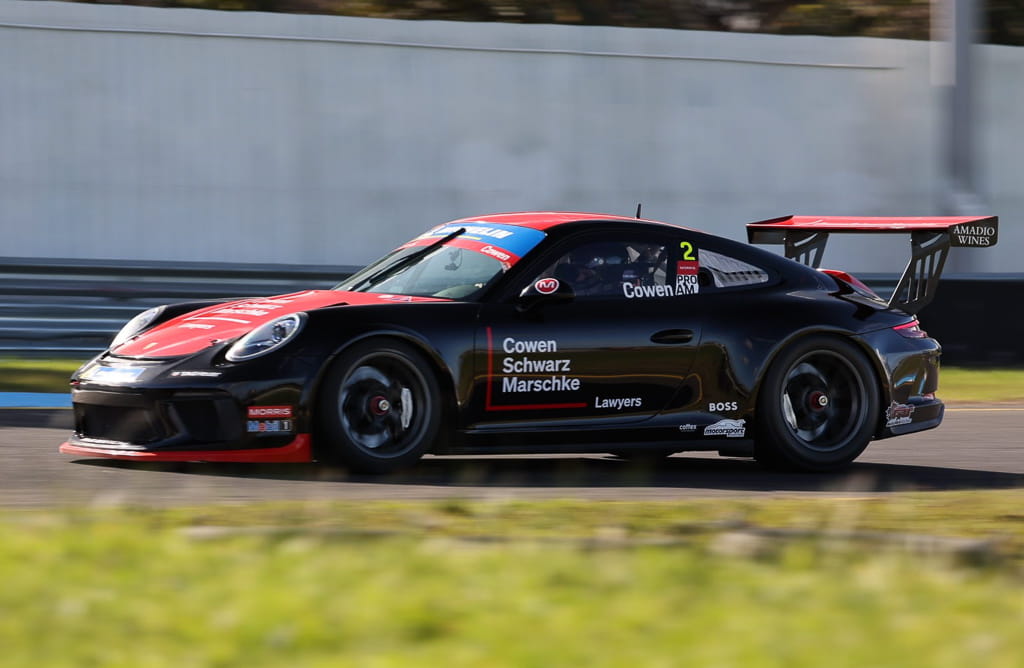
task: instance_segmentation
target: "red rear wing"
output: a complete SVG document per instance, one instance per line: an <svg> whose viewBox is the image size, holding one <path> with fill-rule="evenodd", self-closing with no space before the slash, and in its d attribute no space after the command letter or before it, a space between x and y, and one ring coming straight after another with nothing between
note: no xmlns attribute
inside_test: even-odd
<svg viewBox="0 0 1024 668"><path fill-rule="evenodd" d="M916 314L932 300L950 247L987 247L996 245L998 236L998 218L994 216L926 217L895 217L787 216L746 225L750 244L785 244L785 256L815 268L819 268L829 234L837 233L882 234L900 233L910 235L912 256L889 302L889 306Z"/></svg>

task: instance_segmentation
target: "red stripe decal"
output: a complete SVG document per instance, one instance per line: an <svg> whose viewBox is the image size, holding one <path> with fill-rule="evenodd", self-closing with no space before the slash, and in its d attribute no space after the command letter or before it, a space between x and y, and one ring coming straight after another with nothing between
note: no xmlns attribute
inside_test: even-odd
<svg viewBox="0 0 1024 668"><path fill-rule="evenodd" d="M298 434L293 441L283 447L242 450L178 451L131 451L115 450L73 444L66 442L60 446L59 451L64 454L115 459L154 462L190 462L194 461L211 462L264 463L308 463L312 461L311 434Z"/></svg>

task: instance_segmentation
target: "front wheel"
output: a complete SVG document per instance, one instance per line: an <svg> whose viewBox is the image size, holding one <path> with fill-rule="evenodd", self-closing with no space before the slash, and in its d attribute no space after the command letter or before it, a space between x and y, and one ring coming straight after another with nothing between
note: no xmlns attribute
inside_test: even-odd
<svg viewBox="0 0 1024 668"><path fill-rule="evenodd" d="M344 352L332 365L321 387L317 404L317 455L319 459L344 465L352 471L366 473L388 473L410 465L430 449L437 437L441 426L441 393L432 368L414 348L401 342L380 339L363 342Z"/></svg>
<svg viewBox="0 0 1024 668"><path fill-rule="evenodd" d="M758 404L758 425L755 456L763 464L810 471L832 471L846 466L862 452L873 436L879 413L879 391L873 370L862 351L847 340L831 337L811 337L800 341L781 353L771 366L762 384Z"/></svg>

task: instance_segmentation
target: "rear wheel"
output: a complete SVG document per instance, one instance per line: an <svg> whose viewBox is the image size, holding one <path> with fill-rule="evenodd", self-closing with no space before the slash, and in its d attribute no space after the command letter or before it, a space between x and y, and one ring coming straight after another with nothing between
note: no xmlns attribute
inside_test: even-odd
<svg viewBox="0 0 1024 668"><path fill-rule="evenodd" d="M414 348L401 342L379 339L358 344L341 355L332 365L321 388L317 404L317 457L322 460L341 464L356 472L388 473L410 465L430 449L437 437L441 426L441 393L432 368Z"/></svg>
<svg viewBox="0 0 1024 668"><path fill-rule="evenodd" d="M828 471L840 469L854 460L864 449L872 438L879 413L879 392L874 373L864 354L849 341L832 337L811 337L800 341L781 353L771 365L759 393L755 455L759 463L811 471Z"/></svg>

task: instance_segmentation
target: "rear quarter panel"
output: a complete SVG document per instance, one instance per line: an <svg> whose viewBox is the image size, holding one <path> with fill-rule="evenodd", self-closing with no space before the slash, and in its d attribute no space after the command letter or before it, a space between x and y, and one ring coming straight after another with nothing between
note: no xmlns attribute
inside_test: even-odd
<svg viewBox="0 0 1024 668"><path fill-rule="evenodd" d="M693 372L701 377L704 404L737 400L749 417L754 415L761 381L777 355L800 338L818 334L830 334L847 338L860 347L876 371L883 400L890 398L891 360L874 348L880 343L894 343L887 337L867 336L870 332L884 330L907 320L906 316L838 298L823 289L810 284L795 286L791 284L727 294L700 296L693 306L701 309L704 335Z"/></svg>

